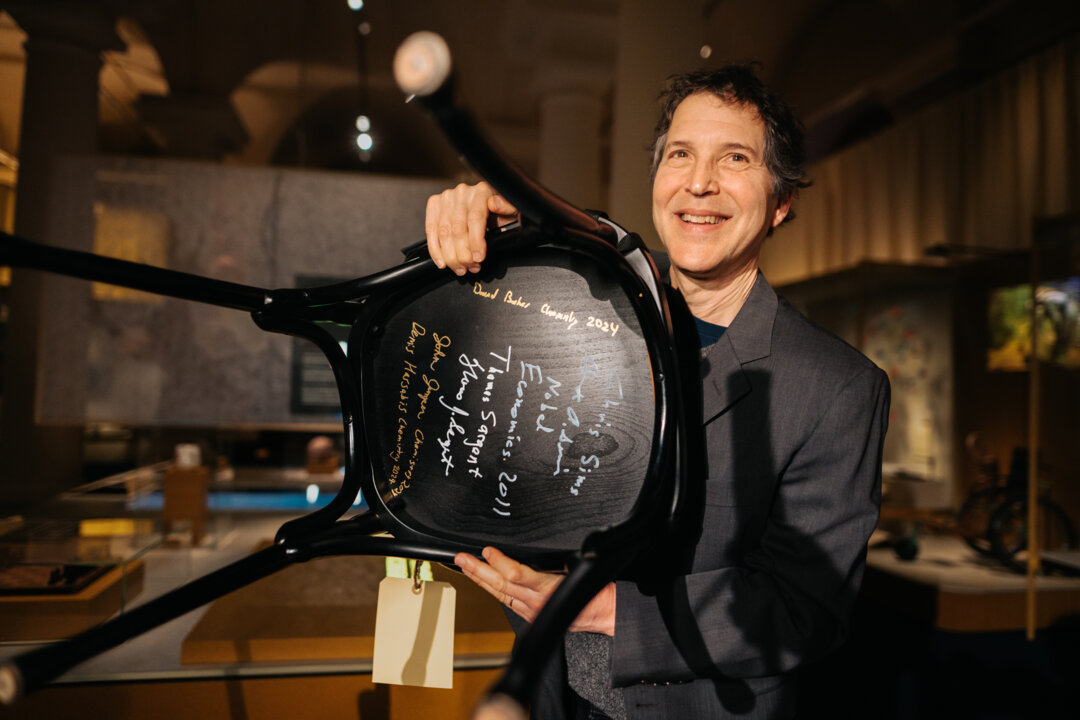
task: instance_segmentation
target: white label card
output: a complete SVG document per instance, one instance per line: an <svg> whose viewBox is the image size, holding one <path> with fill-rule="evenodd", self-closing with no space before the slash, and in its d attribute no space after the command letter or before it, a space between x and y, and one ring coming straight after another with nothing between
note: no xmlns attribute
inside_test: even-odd
<svg viewBox="0 0 1080 720"><path fill-rule="evenodd" d="M376 617L372 678L375 683L395 684L441 688L452 688L454 629L456 590L447 582L422 582L420 593L413 592L413 580L387 577L380 581Z"/></svg>

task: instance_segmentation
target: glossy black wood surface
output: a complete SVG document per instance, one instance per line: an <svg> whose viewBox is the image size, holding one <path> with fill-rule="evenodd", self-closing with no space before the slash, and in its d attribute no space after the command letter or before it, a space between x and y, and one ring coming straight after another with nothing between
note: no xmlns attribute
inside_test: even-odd
<svg viewBox="0 0 1080 720"><path fill-rule="evenodd" d="M540 247L506 262L488 262L480 274L459 278L447 274L438 287L403 293L389 301L363 340L362 392L367 440L377 492L398 521L420 533L536 552L579 550L588 532L626 521L643 489L653 448L656 406L649 352L633 304L634 288L628 288L596 256Z"/></svg>

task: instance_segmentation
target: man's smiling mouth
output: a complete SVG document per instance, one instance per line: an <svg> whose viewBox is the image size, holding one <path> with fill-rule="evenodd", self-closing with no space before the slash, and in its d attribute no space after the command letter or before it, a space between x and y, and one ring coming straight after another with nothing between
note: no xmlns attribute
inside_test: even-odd
<svg viewBox="0 0 1080 720"><path fill-rule="evenodd" d="M680 213L679 218L684 222L696 224L719 224L727 218L715 215L696 215L688 213Z"/></svg>

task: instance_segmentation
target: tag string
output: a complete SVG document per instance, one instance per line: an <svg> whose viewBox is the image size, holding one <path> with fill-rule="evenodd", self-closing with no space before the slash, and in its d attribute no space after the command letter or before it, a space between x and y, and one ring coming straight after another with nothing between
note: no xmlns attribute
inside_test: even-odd
<svg viewBox="0 0 1080 720"><path fill-rule="evenodd" d="M413 570L413 585L412 590L414 594L420 594L422 591L422 583L420 576L422 561L413 561L414 565Z"/></svg>

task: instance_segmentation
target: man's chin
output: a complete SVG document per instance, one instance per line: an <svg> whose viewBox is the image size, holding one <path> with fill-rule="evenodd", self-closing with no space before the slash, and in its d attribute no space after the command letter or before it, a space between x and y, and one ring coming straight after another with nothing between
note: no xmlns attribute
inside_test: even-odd
<svg viewBox="0 0 1080 720"><path fill-rule="evenodd" d="M716 274L720 264L718 260L714 259L709 259L680 256L668 252L672 269L677 269L680 273L692 278L706 278Z"/></svg>

